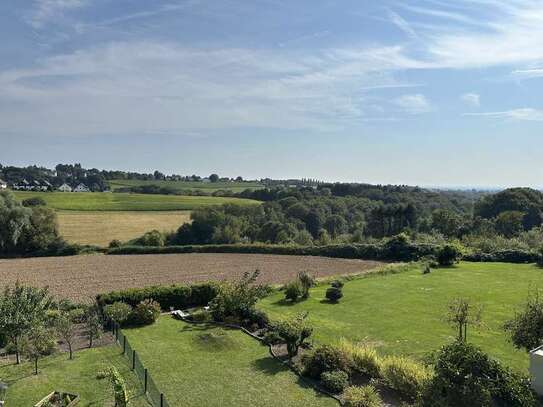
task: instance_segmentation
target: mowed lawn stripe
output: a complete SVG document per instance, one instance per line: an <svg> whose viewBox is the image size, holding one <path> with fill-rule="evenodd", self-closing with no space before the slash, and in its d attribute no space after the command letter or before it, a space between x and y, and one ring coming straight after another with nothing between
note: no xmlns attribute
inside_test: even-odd
<svg viewBox="0 0 543 407"><path fill-rule="evenodd" d="M376 345L382 353L409 355L420 359L454 339L455 330L444 321L448 303L455 297L465 297L483 306L483 326L478 329L468 328L468 340L481 347L493 357L520 371L526 372L528 365L528 354L513 347L502 328L505 321L514 316L516 310L525 301L530 290L543 287L542 271L534 265L497 263L471 263L463 262L458 267L433 270L431 274L423 275L418 267L402 274L370 277L346 282L343 297L337 305L323 301L327 286L319 286L311 290L310 298L294 305L285 305L283 293L277 293L262 300L258 305L274 319L309 311L309 321L314 327L314 338L320 343L332 343L343 337L356 341L367 341Z"/></svg>
<svg viewBox="0 0 543 407"><path fill-rule="evenodd" d="M39 197L45 200L48 206L54 209L61 210L96 211L162 211L191 210L202 207L208 206L221 205L227 203L246 205L259 204L259 202L253 200L224 197L194 196L164 195L117 193L73 193L51 192L37 192L15 191L16 198L21 200L33 197Z"/></svg>

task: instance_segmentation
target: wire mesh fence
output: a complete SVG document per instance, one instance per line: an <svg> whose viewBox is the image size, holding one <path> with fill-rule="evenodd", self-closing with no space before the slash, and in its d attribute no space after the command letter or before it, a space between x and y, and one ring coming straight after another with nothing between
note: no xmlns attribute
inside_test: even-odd
<svg viewBox="0 0 543 407"><path fill-rule="evenodd" d="M141 360L139 356L128 340L126 336L118 326L113 326L113 332L117 344L121 347L123 355L128 359L129 365L143 385L144 391L150 402L155 407L168 407L170 406L164 395L159 389Z"/></svg>

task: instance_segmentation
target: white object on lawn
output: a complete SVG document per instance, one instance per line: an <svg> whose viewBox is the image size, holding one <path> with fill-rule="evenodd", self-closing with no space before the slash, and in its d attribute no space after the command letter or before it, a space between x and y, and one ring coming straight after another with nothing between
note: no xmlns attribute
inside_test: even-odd
<svg viewBox="0 0 543 407"><path fill-rule="evenodd" d="M532 380L532 387L534 391L540 395L543 395L543 345L530 352L530 372Z"/></svg>

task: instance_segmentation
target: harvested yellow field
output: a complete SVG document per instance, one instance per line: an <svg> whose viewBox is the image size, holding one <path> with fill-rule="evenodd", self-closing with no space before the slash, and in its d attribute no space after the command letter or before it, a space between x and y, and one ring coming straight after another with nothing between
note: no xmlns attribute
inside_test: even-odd
<svg viewBox="0 0 543 407"><path fill-rule="evenodd" d="M137 237L148 231L155 229L162 231L173 231L178 229L180 225L190 220L190 211L75 211L57 211L61 235L69 242L102 246L107 246L111 240L117 239L124 242Z"/></svg>

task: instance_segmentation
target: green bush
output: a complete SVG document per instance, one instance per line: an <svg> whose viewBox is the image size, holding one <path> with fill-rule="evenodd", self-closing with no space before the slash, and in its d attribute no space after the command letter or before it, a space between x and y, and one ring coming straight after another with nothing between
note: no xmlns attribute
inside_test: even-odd
<svg viewBox="0 0 543 407"><path fill-rule="evenodd" d="M166 312L171 308L178 309L201 306L206 306L217 294L219 286L215 283L203 283L190 286L177 285L165 286L156 286L144 288L137 288L111 292L107 294L101 294L97 296L97 302L101 307L116 302L124 302L134 307L146 299L151 299L159 303Z"/></svg>
<svg viewBox="0 0 543 407"><path fill-rule="evenodd" d="M362 344L355 344L343 338L342 338L337 347L344 352L349 358L353 370L357 372L365 375L371 378L378 378L382 375L380 371L381 365L381 361L375 349Z"/></svg>
<svg viewBox="0 0 543 407"><path fill-rule="evenodd" d="M335 280L330 283L331 287L338 288L338 289L342 289L344 286L344 285L343 281L339 280Z"/></svg>
<svg viewBox="0 0 543 407"><path fill-rule="evenodd" d="M455 264L459 260L461 253L459 249L455 245L447 244L440 248L437 254L437 260L440 266L451 266Z"/></svg>
<svg viewBox="0 0 543 407"><path fill-rule="evenodd" d="M205 310L199 310L190 314L190 319L195 322L208 322L212 320L212 316L210 312Z"/></svg>
<svg viewBox="0 0 543 407"><path fill-rule="evenodd" d="M121 247L122 246L122 242L119 240L115 239L111 241L110 240L109 247L110 249L117 248Z"/></svg>
<svg viewBox="0 0 543 407"><path fill-rule="evenodd" d="M491 359L477 347L461 341L457 341L443 347L438 354L435 366L435 375L422 398L422 406L427 407L439 407L444 406L459 407L469 405L475 405L483 407L501 406L516 407L528 407L536 405L536 399L530 387L530 380L504 367L498 362Z"/></svg>
<svg viewBox="0 0 543 407"><path fill-rule="evenodd" d="M326 297L329 301L333 303L337 303L343 296L343 293L341 288L333 287L331 287L326 290Z"/></svg>
<svg viewBox="0 0 543 407"><path fill-rule="evenodd" d="M113 321L117 324L122 325L127 321L132 311L132 307L124 302L119 301L112 304L106 305L103 309L104 315L108 318Z"/></svg>
<svg viewBox="0 0 543 407"><path fill-rule="evenodd" d="M336 394L341 393L349 384L349 375L345 372L341 370L333 370L335 371L323 372L321 375L321 384L329 391Z"/></svg>
<svg viewBox="0 0 543 407"><path fill-rule="evenodd" d="M351 364L348 355L340 348L329 345L322 345L312 351L307 353L302 356L302 363L304 370L304 374L318 380L323 372L339 370L346 372L351 372Z"/></svg>
<svg viewBox="0 0 543 407"><path fill-rule="evenodd" d="M369 385L364 386L351 386L346 388L343 394L344 406L349 407L383 407L384 404L375 387Z"/></svg>
<svg viewBox="0 0 543 407"><path fill-rule="evenodd" d="M313 329L306 321L307 313L305 314L301 314L289 319L278 322L272 325L271 329L275 330L277 336L281 338L286 345L289 358L292 358L297 355L299 348L304 345L306 340L312 335Z"/></svg>
<svg viewBox="0 0 543 407"><path fill-rule="evenodd" d="M23 207L27 207L46 206L47 204L45 200L43 198L39 197L32 197L23 200L22 203Z"/></svg>
<svg viewBox="0 0 543 407"><path fill-rule="evenodd" d="M286 285L285 290L285 299L294 302L298 301L303 295L304 293L303 287L299 280L294 280Z"/></svg>
<svg viewBox="0 0 543 407"><path fill-rule="evenodd" d="M132 311L128 319L128 324L136 326L141 326L150 325L154 323L158 318L160 316L161 308L159 303L151 299L146 299L136 306Z"/></svg>
<svg viewBox="0 0 543 407"><path fill-rule="evenodd" d="M384 382L391 388L399 392L402 396L411 401L417 400L421 395L432 377L432 373L430 369L408 358L396 356L392 356L384 359L381 365L381 374Z"/></svg>
<svg viewBox="0 0 543 407"><path fill-rule="evenodd" d="M515 317L505 323L504 328L510 335L511 340L515 347L529 351L543 345L543 299L538 291L533 294L530 295L521 311L516 313Z"/></svg>

